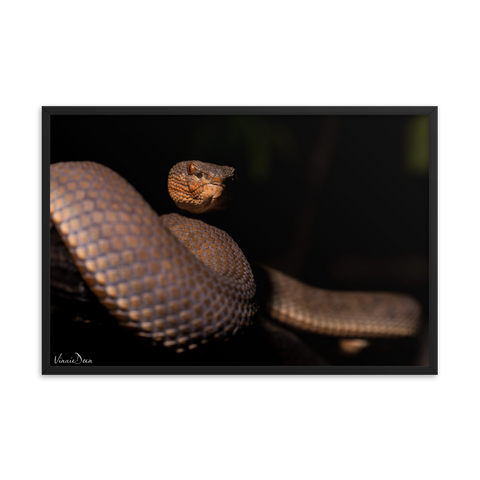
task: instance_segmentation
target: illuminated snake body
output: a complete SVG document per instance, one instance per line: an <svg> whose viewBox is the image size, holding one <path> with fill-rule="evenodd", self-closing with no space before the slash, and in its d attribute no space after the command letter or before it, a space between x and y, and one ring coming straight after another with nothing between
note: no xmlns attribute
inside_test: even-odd
<svg viewBox="0 0 480 480"><path fill-rule="evenodd" d="M174 214L159 216L127 181L107 167L91 162L70 162L51 165L51 220L69 251L82 277L101 302L122 325L145 337L181 352L213 339L228 337L251 322L258 308L255 294L256 286L250 266L237 244L224 232L201 221ZM402 294L333 292L310 287L265 266L273 290L264 307L272 317L293 327L313 332L351 337L400 336L414 335L418 327L420 309L416 301ZM169 174L169 191L178 206L196 213L224 209L226 201L225 187L234 174L233 169L195 161L176 164Z"/></svg>

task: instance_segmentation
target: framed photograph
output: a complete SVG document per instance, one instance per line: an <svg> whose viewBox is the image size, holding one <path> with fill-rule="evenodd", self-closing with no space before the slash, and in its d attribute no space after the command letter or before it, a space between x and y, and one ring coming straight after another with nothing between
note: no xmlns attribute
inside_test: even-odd
<svg viewBox="0 0 480 480"><path fill-rule="evenodd" d="M132 374L438 374L438 106L94 106L43 105L42 112L42 374L128 373ZM91 172L81 194L70 165L88 165L88 161L114 171L133 187L158 216L174 213L197 219L225 232L245 255L256 283L255 313L239 326L229 321L229 315L237 315L245 300L236 301L228 286L210 300L200 299L230 267L226 252L219 256L225 272L188 276L183 269L180 292L161 299L153 324L144 321L143 313L156 310L152 299L142 290L138 297L153 304L133 313L120 302L119 283L101 285L98 262L76 269L79 254L80 230L68 223L65 197L71 185L71 199L90 198L108 189L114 205L137 201L121 187L106 185L110 177ZM185 213L170 197L168 179L173 166L183 162L186 177L203 183L203 189L232 193L226 208L203 215ZM232 167L232 186L219 188L213 174L208 188L201 163ZM172 253L170 260L159 259L160 277L168 290L178 265L189 263L188 255ZM419 311L412 328L389 327L406 304ZM84 250L97 251L107 216L98 214L97 237L84 240ZM274 299L270 269L286 282ZM213 318L206 335L190 323L205 317ZM195 297L204 306L195 314ZM149 283L139 272L137 285ZM144 244L155 243L153 231ZM136 320L140 336L130 329ZM118 241L128 250L128 240ZM183 326L183 333L169 333ZM129 225L121 227L130 235ZM128 255L119 249L119 258ZM97 193L89 190L97 183Z"/></svg>

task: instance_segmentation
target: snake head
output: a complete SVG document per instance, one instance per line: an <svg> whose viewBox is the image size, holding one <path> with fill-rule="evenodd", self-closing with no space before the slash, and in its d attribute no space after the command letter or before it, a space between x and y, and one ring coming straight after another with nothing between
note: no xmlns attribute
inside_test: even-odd
<svg viewBox="0 0 480 480"><path fill-rule="evenodd" d="M168 187L169 193L178 208L193 213L198 214L216 211L224 210L233 194L233 184L236 179L235 169L228 166L220 166L195 160L179 162L170 170L168 178Z"/></svg>

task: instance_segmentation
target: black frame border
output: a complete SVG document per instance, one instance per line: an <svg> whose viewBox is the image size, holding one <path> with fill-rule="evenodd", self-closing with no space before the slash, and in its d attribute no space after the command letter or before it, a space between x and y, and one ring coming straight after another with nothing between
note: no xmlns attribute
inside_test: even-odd
<svg viewBox="0 0 480 480"><path fill-rule="evenodd" d="M42 107L42 375L151 375L155 374L182 375L360 375L438 375L438 107L422 107L418 106L406 107L272 107L140 107ZM429 366L234 366L88 366L59 366L50 364L50 303L49 192L50 138L51 134L50 119L54 115L429 115Z"/></svg>

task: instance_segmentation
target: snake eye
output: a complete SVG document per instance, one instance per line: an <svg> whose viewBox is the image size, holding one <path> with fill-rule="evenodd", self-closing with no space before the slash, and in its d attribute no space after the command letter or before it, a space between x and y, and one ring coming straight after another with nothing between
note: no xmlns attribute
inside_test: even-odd
<svg viewBox="0 0 480 480"><path fill-rule="evenodd" d="M192 163L190 163L187 168L188 173L191 175L194 173L194 164Z"/></svg>

